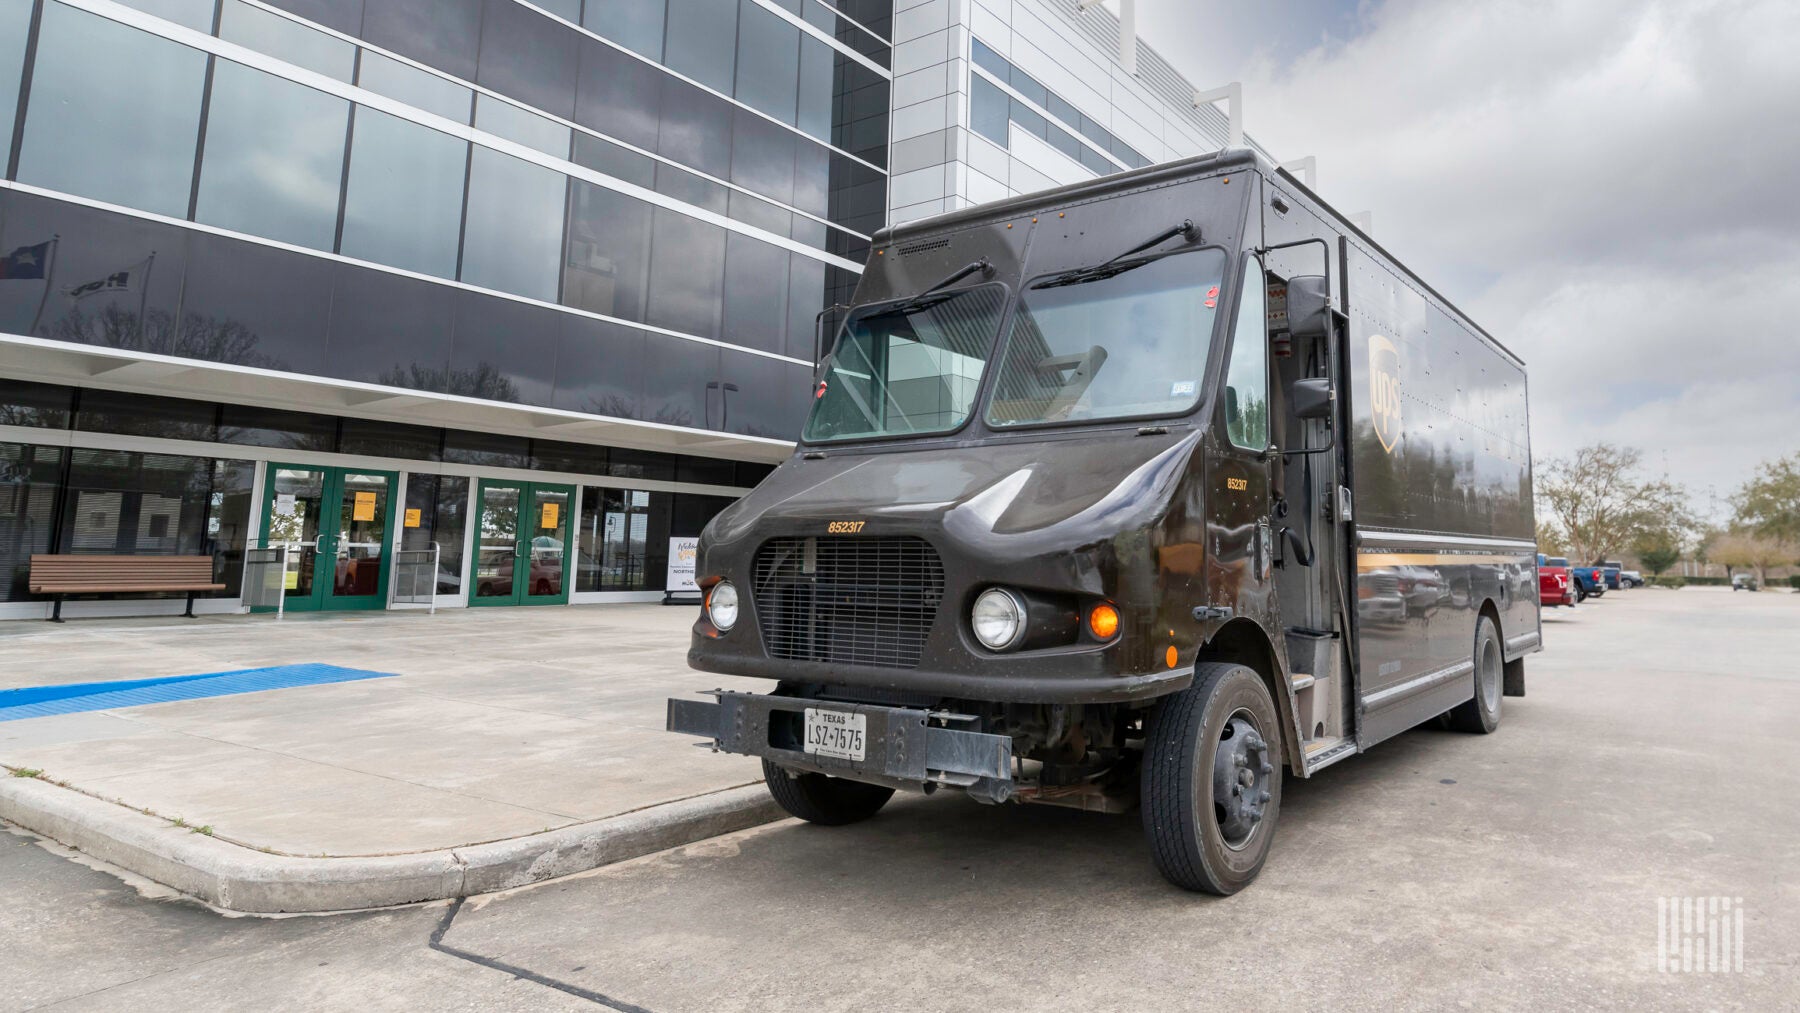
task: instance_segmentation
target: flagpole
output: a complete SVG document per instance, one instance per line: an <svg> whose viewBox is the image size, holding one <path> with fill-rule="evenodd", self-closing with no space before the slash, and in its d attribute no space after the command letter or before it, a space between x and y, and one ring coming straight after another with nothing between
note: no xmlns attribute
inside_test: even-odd
<svg viewBox="0 0 1800 1013"><path fill-rule="evenodd" d="M142 280L142 287L140 295L140 305L138 321L137 346L138 350L145 350L146 344L147 321L146 316L147 299L151 274L153 268L156 251L152 250L147 261Z"/></svg>
<svg viewBox="0 0 1800 1013"><path fill-rule="evenodd" d="M28 333L34 337L50 292L53 286L54 270L58 255L60 243L60 234L53 234L50 253L45 275L44 288L30 327Z"/></svg>

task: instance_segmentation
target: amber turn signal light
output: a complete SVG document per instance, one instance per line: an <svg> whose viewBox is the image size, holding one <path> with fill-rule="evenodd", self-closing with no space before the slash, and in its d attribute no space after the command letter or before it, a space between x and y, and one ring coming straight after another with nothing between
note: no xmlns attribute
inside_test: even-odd
<svg viewBox="0 0 1800 1013"><path fill-rule="evenodd" d="M1106 603L1100 603L1091 608L1088 618L1089 631L1099 640L1110 640L1117 634L1119 627L1119 616L1115 607Z"/></svg>

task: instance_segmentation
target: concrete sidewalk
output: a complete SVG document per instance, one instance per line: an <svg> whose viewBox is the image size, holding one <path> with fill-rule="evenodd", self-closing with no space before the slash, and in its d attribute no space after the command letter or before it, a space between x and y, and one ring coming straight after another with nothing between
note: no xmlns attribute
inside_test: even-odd
<svg viewBox="0 0 1800 1013"><path fill-rule="evenodd" d="M759 683L691 672L684 660L692 608L646 605L310 615L75 621L63 626L23 622L0 625L0 688L180 675L313 662L396 674L388 678L0 722L0 763L36 778L0 777L0 816L222 906L248 910L324 910L450 896L548 878L774 818L754 762L696 748L693 740L662 732L666 697L717 687L758 689Z"/></svg>

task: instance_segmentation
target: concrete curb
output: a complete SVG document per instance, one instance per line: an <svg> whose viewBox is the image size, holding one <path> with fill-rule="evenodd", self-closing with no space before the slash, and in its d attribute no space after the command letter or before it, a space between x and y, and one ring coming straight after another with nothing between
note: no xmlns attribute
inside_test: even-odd
<svg viewBox="0 0 1800 1013"><path fill-rule="evenodd" d="M729 789L525 837L465 847L391 856L312 858L268 854L170 825L168 821L37 779L0 776L0 817L72 848L228 910L250 913L329 912L451 898L517 887L594 868L769 822L783 815L761 784Z"/></svg>

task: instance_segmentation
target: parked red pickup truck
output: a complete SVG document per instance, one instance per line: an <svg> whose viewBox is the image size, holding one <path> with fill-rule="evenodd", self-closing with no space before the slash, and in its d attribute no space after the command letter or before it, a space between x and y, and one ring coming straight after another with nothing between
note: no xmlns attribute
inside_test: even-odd
<svg viewBox="0 0 1800 1013"><path fill-rule="evenodd" d="M1565 560L1560 560L1566 565L1553 565L1544 554L1538 554L1538 567L1541 605L1546 607L1561 606L1574 606L1577 601L1577 594L1572 576Z"/></svg>

